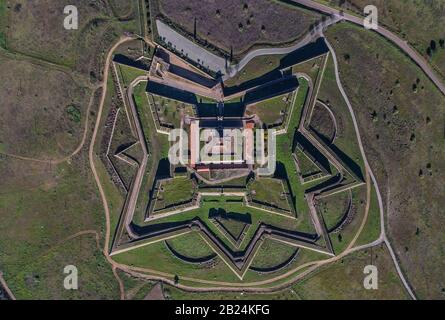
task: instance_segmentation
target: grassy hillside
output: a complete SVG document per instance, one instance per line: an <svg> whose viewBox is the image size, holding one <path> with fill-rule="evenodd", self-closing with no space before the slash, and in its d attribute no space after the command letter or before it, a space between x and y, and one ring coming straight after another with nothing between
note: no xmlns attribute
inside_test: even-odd
<svg viewBox="0 0 445 320"><path fill-rule="evenodd" d="M409 281L420 298L443 298L445 286L442 267L445 256L445 234L441 231L445 221L445 215L443 214L445 158L444 119L445 98L416 66L396 48L375 34L345 23L336 26L327 32L328 39L335 48L339 61L342 82L353 106L357 118L368 159L375 174L385 203L389 235Z"/></svg>

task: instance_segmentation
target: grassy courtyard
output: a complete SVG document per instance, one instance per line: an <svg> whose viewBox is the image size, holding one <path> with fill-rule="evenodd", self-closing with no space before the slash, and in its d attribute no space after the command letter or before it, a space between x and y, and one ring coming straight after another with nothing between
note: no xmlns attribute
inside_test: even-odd
<svg viewBox="0 0 445 320"><path fill-rule="evenodd" d="M167 241L170 246L177 252L182 255L186 257L193 258L201 258L210 256L215 254L203 239L198 232L191 232L182 236L171 239Z"/></svg>
<svg viewBox="0 0 445 320"><path fill-rule="evenodd" d="M288 245L271 239L266 239L262 244L255 257L252 263L252 267L256 269L272 269L275 267L277 267L286 262L294 255L297 248Z"/></svg>
<svg viewBox="0 0 445 320"><path fill-rule="evenodd" d="M246 112L249 115L255 114L258 115L262 122L268 125L272 125L280 123L284 120L286 112L288 112L293 98L293 93L288 93L290 94L280 95L254 104L247 107Z"/></svg>
<svg viewBox="0 0 445 320"><path fill-rule="evenodd" d="M196 190L192 180L186 176L179 176L174 178L166 180L161 182L159 192L158 192L154 210L160 210L174 206L191 200Z"/></svg>
<svg viewBox="0 0 445 320"><path fill-rule="evenodd" d="M289 202L288 202L283 183L287 183L279 179L269 178L264 177L254 180L249 186L249 191L254 201L258 201L267 205L271 205L271 206L286 210L290 210Z"/></svg>
<svg viewBox="0 0 445 320"><path fill-rule="evenodd" d="M181 117L186 115L193 116L194 114L194 110L192 105L188 104L175 100L155 95L153 95L150 97L154 103L154 107L158 115L160 122L165 125L174 127L175 128L179 128L180 126Z"/></svg>

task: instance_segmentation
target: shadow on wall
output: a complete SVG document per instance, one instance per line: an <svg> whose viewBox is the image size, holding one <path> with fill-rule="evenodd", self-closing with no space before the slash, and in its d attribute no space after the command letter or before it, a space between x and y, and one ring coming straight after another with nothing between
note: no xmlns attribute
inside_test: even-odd
<svg viewBox="0 0 445 320"><path fill-rule="evenodd" d="M209 217L210 219L219 218L227 220L233 220L248 224L252 224L252 219L250 213L243 214L239 213L231 212L226 212L226 210L222 208L213 208L209 210Z"/></svg>
<svg viewBox="0 0 445 320"><path fill-rule="evenodd" d="M187 91L182 90L169 86L161 84L151 81L149 81L145 90L149 93L161 96L179 101L188 104L196 105L198 103L197 99L195 95Z"/></svg>
<svg viewBox="0 0 445 320"><path fill-rule="evenodd" d="M229 87L224 87L224 95L228 96L243 91L280 79L283 75L280 70L285 69L310 59L321 55L327 53L329 49L326 44L324 38L318 38L316 41L309 44L288 54L281 59L279 67L261 76L243 83L241 85Z"/></svg>
<svg viewBox="0 0 445 320"><path fill-rule="evenodd" d="M287 170L285 166L282 162L277 161L276 164L276 169L274 174L274 178L280 179L286 182L287 186L287 188L289 191L292 202L292 205L296 213L298 214L297 210L296 201L296 197L293 190L292 189L288 176Z"/></svg>

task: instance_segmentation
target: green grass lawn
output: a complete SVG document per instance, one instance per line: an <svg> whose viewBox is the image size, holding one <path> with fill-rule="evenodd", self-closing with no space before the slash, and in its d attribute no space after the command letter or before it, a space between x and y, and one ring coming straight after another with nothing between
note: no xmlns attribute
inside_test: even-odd
<svg viewBox="0 0 445 320"><path fill-rule="evenodd" d="M249 186L249 191L252 195L252 199L275 206L282 209L290 210L289 203L286 196L283 193L285 192L283 183L287 183L279 179L269 178L264 177L254 180Z"/></svg>
<svg viewBox="0 0 445 320"><path fill-rule="evenodd" d="M180 260L173 256L163 241L161 241L149 245L126 252L116 255L113 257L115 261L132 266L150 268L161 272L165 272L182 277L192 277L202 279L237 282L241 281L238 278L219 257L215 258L215 262L212 268L206 267L208 266L187 263ZM185 235L178 237L177 241L182 241Z"/></svg>
<svg viewBox="0 0 445 320"><path fill-rule="evenodd" d="M244 222L229 218L218 218L218 222L226 229L233 238L237 240L241 235L246 225Z"/></svg>
<svg viewBox="0 0 445 320"><path fill-rule="evenodd" d="M187 115L194 116L194 110L192 105L188 104L175 100L155 95L152 95L156 110L158 114L161 123L171 125L176 128L180 128L181 115Z"/></svg>
<svg viewBox="0 0 445 320"><path fill-rule="evenodd" d="M238 186L236 187L244 188L246 184L247 180L247 178L245 177L240 177L242 178L237 178L227 181L221 182L223 183L218 184L218 186ZM205 185L204 182L199 181L203 187Z"/></svg>
<svg viewBox="0 0 445 320"><path fill-rule="evenodd" d="M280 61L285 55L267 55L265 56L258 56L253 59L234 77L224 82L225 87L229 87L238 86L246 82L257 78L279 67Z"/></svg>
<svg viewBox="0 0 445 320"><path fill-rule="evenodd" d="M171 239L167 241L170 246L177 252L182 255L186 257L193 258L200 258L207 257L215 253L213 251L209 246L203 239L198 232L191 232L182 236Z"/></svg>
<svg viewBox="0 0 445 320"><path fill-rule="evenodd" d="M149 158L147 166L147 170L144 175L140 193L138 199L135 214L135 223L141 223L145 215L145 211L149 200L150 191L153 186L154 177L159 161L168 157L169 144L167 135L158 134L153 119L148 103L148 99L145 90L145 83L140 83L134 90L134 97L136 104L138 115L140 119L148 147L149 154Z"/></svg>
<svg viewBox="0 0 445 320"><path fill-rule="evenodd" d="M292 150L294 134L297 129L300 122L302 109L308 93L308 82L302 78L299 78L300 84L293 108L293 112L289 121L289 126L286 134L277 136L277 161L282 163L286 169L288 178L290 183L291 191L295 198L297 214L304 222L304 231L312 232L313 228L309 216L309 209L306 201L304 197L304 189L299 180L295 164L292 155Z"/></svg>
<svg viewBox="0 0 445 320"><path fill-rule="evenodd" d="M337 53L343 85L354 109L367 157L375 175L384 201L384 207L389 209L386 221L388 236L396 252L403 271L420 299L443 299L443 273L440 268L445 258L444 246L445 238L442 231L445 220L443 213L444 201L445 157L444 122L445 98L421 70L405 55L399 49L377 35L346 23L341 23L328 30L326 35ZM347 53L351 56L347 62L343 58Z"/></svg>
<svg viewBox="0 0 445 320"><path fill-rule="evenodd" d="M191 219L198 217L230 248L235 251L244 250L252 238L260 222L291 230L299 230L300 221L261 211L246 207L242 202L232 202L241 198L237 197L227 197L221 196L209 197L205 196L203 200L201 208L191 211L172 216L159 219L148 224L157 224L177 222ZM202 269L202 267L192 266L188 264L179 262L168 252L161 241L141 248L117 255L117 261L135 266L146 267L156 270L169 272L183 276L189 276L214 280L220 280L237 281L230 269L226 268L224 262L218 259L216 267L209 269ZM232 243L220 233L219 229L209 220L209 211L214 208L223 208L227 212L244 214L249 213L252 219L252 225L248 230L244 239L239 249L235 249ZM303 251L308 251L309 255L302 255L302 259L299 258L286 268L287 270L312 259L322 259L327 255L315 254L307 250ZM279 272L266 275L251 271L247 271L245 280L254 281L272 277L285 271L281 270ZM184 239L180 236L174 240L182 243L181 246L192 246L192 240L188 239ZM274 259L278 259L279 253L271 253ZM279 243L278 245L280 252L284 252Z"/></svg>
<svg viewBox="0 0 445 320"><path fill-rule="evenodd" d="M326 224L328 230L330 230L336 226L340 222L347 211L348 206L349 202L349 191L343 191L317 200L317 210L321 213Z"/></svg>
<svg viewBox="0 0 445 320"><path fill-rule="evenodd" d="M116 68L117 68L120 79L121 80L124 87L128 87L135 79L141 76L147 76L148 72L129 66L121 64L116 63Z"/></svg>
<svg viewBox="0 0 445 320"><path fill-rule="evenodd" d="M220 238L225 244L234 249L235 249L232 243L222 235L217 227L213 223L209 221L209 213L211 209L223 208L226 212L244 214L250 213L252 220L252 225L248 230L246 236L241 245L240 250L243 250L247 246L254 234L261 221L262 222L286 229L293 230L300 230L301 221L266 212L248 207L242 202L242 198L238 197L227 197L221 196L209 197L207 196L202 199L201 207L198 209L172 216L159 219L148 224L157 224L162 223L182 221L199 217L214 232L221 235ZM233 202L233 200L238 200L241 202Z"/></svg>
<svg viewBox="0 0 445 320"><path fill-rule="evenodd" d="M185 176L181 176L162 182L158 196L156 201L155 210L160 210L167 207L187 201L191 200L195 192L195 188L192 181L189 177Z"/></svg>
<svg viewBox="0 0 445 320"><path fill-rule="evenodd" d="M272 125L281 122L284 118L285 114L288 110L294 94L283 94L285 95L280 95L273 98L262 101L254 104L247 107L246 113L249 115L255 114L259 116L262 122L268 125Z"/></svg>
<svg viewBox="0 0 445 320"><path fill-rule="evenodd" d="M268 274L261 273L248 269L244 277L244 281L254 281L263 280L264 278L275 277L284 274L309 262L313 261L317 261L324 260L330 257L324 254L317 252L300 248L300 250L297 257L286 266L275 272ZM286 249L285 247L281 247L280 251L284 253L286 251L289 253L291 248L289 245ZM277 285L289 279L286 277L273 283ZM282 244L275 240L269 239L269 240L278 245ZM275 255L273 251L268 254L273 257ZM304 268L294 274L295 275L304 270ZM276 258L276 261L280 260L277 255L274 259ZM262 287L267 287L267 285L263 285ZM267 257L264 258L267 260ZM261 250L261 246L259 249ZM255 262L256 258L253 262ZM279 261L282 262L283 260Z"/></svg>
<svg viewBox="0 0 445 320"><path fill-rule="evenodd" d="M322 67L322 63L325 56L321 56L301 63L293 66L292 69L292 73L294 74L299 73L303 73L308 75L313 80L317 78L318 74Z"/></svg>
<svg viewBox="0 0 445 320"><path fill-rule="evenodd" d="M335 72L335 68L331 54L328 59L322 82L320 88L318 98L327 104L334 114L337 120L338 128L336 139L334 141L334 145L344 153L360 167L362 173L364 174L364 163L360 151L355 131L349 109L341 94L336 81Z"/></svg>
<svg viewBox="0 0 445 320"><path fill-rule="evenodd" d="M311 176L313 175L321 172L320 168L312 161L298 148L295 150L296 158L297 156L300 172L303 178L306 177Z"/></svg>
<svg viewBox="0 0 445 320"><path fill-rule="evenodd" d="M164 285L164 294L167 299L178 300L184 300L188 299L197 300L224 300L228 299L239 300L255 300L259 299L270 300L284 300L339 299L343 300L352 299L409 299L398 277L389 255L385 247L375 247L371 250L369 249L351 254L337 262L320 268L316 271L295 284L290 288L273 293L262 294L240 293L217 293L213 292L207 293L192 293L183 291L172 286ZM379 270L379 290L366 290L363 286L364 275L363 270L365 266L372 262Z"/></svg>
<svg viewBox="0 0 445 320"><path fill-rule="evenodd" d="M266 239L262 244L255 257L252 263L252 267L259 268L272 268L281 264L286 261L294 254L297 249L296 248L280 242L276 241L272 239Z"/></svg>
<svg viewBox="0 0 445 320"><path fill-rule="evenodd" d="M370 207L366 224L361 234L357 240L357 245L363 245L369 243L378 239L380 235L381 229L381 225L380 210L378 202L377 194L374 185L373 185L372 189Z"/></svg>
<svg viewBox="0 0 445 320"><path fill-rule="evenodd" d="M301 298L306 300L319 299L334 299L347 300L354 299L365 300L407 299L409 298L398 276L393 263L385 246L379 246L350 254L344 258L332 264L326 265L296 284L292 288ZM364 267L371 264L378 268L378 290L369 290L365 289L363 283L365 275L364 272Z"/></svg>
<svg viewBox="0 0 445 320"><path fill-rule="evenodd" d="M362 223L365 211L366 203L366 187L367 186L363 185L352 189L352 204L353 216L353 220L344 225L343 229L339 232L330 234L332 244L334 248L335 253L338 254L342 252L349 244L355 236L359 228ZM336 212L339 214L335 215L335 214L330 217L328 212L324 216L328 217L328 223L334 223L335 219L339 218L340 214L333 209L332 212ZM331 205L335 208L335 203Z"/></svg>

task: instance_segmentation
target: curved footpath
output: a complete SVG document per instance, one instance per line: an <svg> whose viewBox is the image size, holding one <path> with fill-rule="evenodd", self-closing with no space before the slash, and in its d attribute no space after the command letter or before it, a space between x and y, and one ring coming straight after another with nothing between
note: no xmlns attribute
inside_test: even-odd
<svg viewBox="0 0 445 320"><path fill-rule="evenodd" d="M106 87L104 83L101 101L99 107L96 124L92 138L92 142L90 146L89 153L90 164L103 202L106 219L106 227L105 242L103 252L107 260L112 266L113 272L119 282L122 293L123 289L121 280L117 274L116 269L147 279L160 280L175 285L180 288L191 291L221 291L270 292L286 288L296 281L302 278L324 265L337 261L350 253L372 247L381 243L385 240L383 229L380 238L369 244L358 247L354 247L355 242L363 229L368 215L367 211L359 231L350 245L344 252L337 256L329 259L310 262L300 266L276 278L245 284L212 281L183 277L183 280L209 285L217 285L214 287L198 288L175 284L169 279L174 276L167 273L148 269L131 267L132 266L123 265L112 260L108 252L110 237L110 213L106 196L95 167L94 160L94 146L97 135L106 95ZM106 61L104 78L107 79L112 53L122 43L133 39L128 37L122 39L112 47L109 53ZM270 284L278 279L285 279L290 278L279 285L265 288L253 287ZM304 268L308 268L302 273L294 275ZM383 216L383 208L380 202L381 210L381 219ZM150 275L144 274L140 272L147 272L152 274ZM388 247L390 242L385 241ZM369 165L365 168L369 171ZM357 136L359 140L359 134L357 131ZM406 282L403 283L409 288ZM367 179L369 189L369 179ZM400 270L397 264L396 265L397 269ZM375 177L373 181L375 184Z"/></svg>
<svg viewBox="0 0 445 320"><path fill-rule="evenodd" d="M106 195L95 166L94 148L100 126L102 115L107 93L107 83L111 61L114 51L122 44L128 41L134 40L134 37L124 37L117 41L109 51L106 59L105 64L102 86L102 94L99 106L95 125L89 148L89 163L101 197L105 213L105 235L103 253L109 263L111 264L113 273L117 281L118 281L121 293L121 299L124 299L124 294L122 281L117 273L116 269L118 268L116 263L110 258L108 251L111 233L110 211Z"/></svg>
<svg viewBox="0 0 445 320"><path fill-rule="evenodd" d="M251 286L266 285L272 281L266 280L248 284L241 284L201 280L202 279L182 278L197 283L219 285L215 287L198 288L175 283L167 278L172 276L165 273L152 270L131 267L117 263L111 259L108 252L110 237L110 213L107 199L94 163L94 147L100 124L107 91L106 82L113 52L121 44L135 38L129 37L123 37L110 49L106 60L104 72L104 80L101 86L103 90L93 134L89 150L89 157L90 165L100 193L104 208L106 220L106 229L103 253L110 264L121 289L121 298L124 298L124 290L122 282L116 271L118 269L143 278L161 280L188 291L226 291L231 292L235 291L248 292L271 292L285 288L322 266L336 261L351 253L385 243L393 260L400 278L412 298L416 298L404 276L399 266L394 252L386 236L385 230L383 204L381 195L374 175L366 158L360 136L356 119L351 105L341 84L338 72L338 66L335 53L329 43L327 43L335 61L336 79L340 90L347 104L353 119L354 126L362 155L365 162L365 166L376 188L379 204L381 224L380 238L371 243L357 247L353 247L365 224L365 218L358 233L347 249L341 255L325 260L309 262L280 276L279 279L284 279L307 267L308 269L279 285L266 288L256 288ZM398 45L417 63L443 93L445 94L445 88L426 62L411 48L407 44L385 29L380 29L378 32ZM292 0L310 8L330 14L339 14L338 10L307 0ZM345 13L343 19L362 25L362 19ZM147 275L140 272L151 272L158 275ZM268 54L261 50L257 55ZM2 284L7 288L2 277L0 277ZM85 134L81 142L81 146L84 144ZM256 55L249 55L250 59ZM68 157L59 161L67 160ZM77 148L74 153L79 152ZM35 159L24 159L35 161ZM252 287L244 287L248 285Z"/></svg>
<svg viewBox="0 0 445 320"><path fill-rule="evenodd" d="M375 187L377 195L379 205L381 228L381 233L379 239L386 244L399 276L402 282L412 299L417 299L410 287L402 272L392 247L387 237L385 227L385 217L382 198L375 176L373 173L366 156L362 142L360 133L356 118L351 104L341 83L339 72L337 57L333 48L329 42L325 40L333 57L334 64L335 68L335 73L337 84L345 101L346 102L352 118L359 145L360 150L365 164L366 170L369 174Z"/></svg>
<svg viewBox="0 0 445 320"><path fill-rule="evenodd" d="M334 59L336 78L338 86L347 105L351 114L359 145L365 164L366 170L370 177L376 189L380 211L381 229L381 233L379 239L369 244L362 246L353 248L354 245L365 224L366 220L363 221L360 230L356 235L346 251L334 258L307 264L304 266L311 266L309 269L293 278L283 284L273 288L248 288L244 287L240 288L227 287L207 288L193 288L181 285L177 286L187 290L202 291L216 290L223 291L247 291L264 292L276 290L286 286L307 275L322 265L336 261L342 257L355 251L365 249L383 243L386 245L396 268L398 274L409 295L414 299L416 298L403 274L399 265L393 249L386 235L384 219L384 213L382 197L375 177L368 162L365 154L353 108L341 84L338 69L338 65L335 53L331 45L326 41ZM413 60L424 72L431 80L441 92L445 95L445 87L439 78L431 68L427 61L405 41L383 27L379 27L379 29L375 31L395 44ZM97 133L97 122L90 151L90 162L103 200L107 218L107 228L104 252L108 260L113 266L113 271L118 268L135 275L151 278L158 278L169 283L170 281L164 278L168 274L163 274L164 277L150 276L141 274L138 271L150 271L139 268L134 268L118 264L110 258L107 251L110 234L109 212L106 198L94 167L92 156L92 151ZM297 49L313 40L318 35L318 31L308 35L304 39L294 46L286 48L281 48L261 49L250 52L243 58L239 64L232 69L229 76L232 77L248 63L252 59L257 56L272 54L282 54ZM363 18L357 17L347 13L342 13L338 10L315 2L310 0L291 0L294 2L306 7L332 16L330 22L336 22L341 20L345 20L358 25L363 25ZM200 283L208 283L197 279L188 279ZM101 100L100 111L102 111L104 99ZM230 283L221 283L221 285L234 285ZM368 202L369 200L369 181L368 183ZM109 57L112 52L117 45L109 52ZM103 99L105 96L105 92L103 92ZM256 284L269 282L265 281ZM369 202L367 208L369 210Z"/></svg>
<svg viewBox="0 0 445 320"><path fill-rule="evenodd" d="M89 155L90 165L100 193L104 207L106 222L106 228L103 252L107 260L111 265L113 273L118 281L121 294L121 299L125 299L125 289L122 282L117 273L117 269L142 278L160 280L188 291L203 292L213 291L236 292L250 292L263 293L276 291L288 287L293 283L303 278L322 266L339 260L349 254L375 246L385 242L389 249L392 257L395 259L393 252L384 234L383 219L383 208L381 200L380 192L378 192L382 223L382 232L380 238L373 242L359 247L353 247L365 224L366 216L362 224L359 231L347 250L335 257L328 259L319 261L315 261L304 264L280 276L279 279L291 278L278 285L265 288L255 288L254 286L266 285L277 280L265 280L247 284L240 284L224 282L208 281L200 279L188 278L181 279L208 285L215 285L215 287L192 287L180 284L175 284L171 279L172 275L162 272L157 272L153 270L131 267L117 263L111 259L108 252L110 237L110 215L108 203L103 187L101 184L94 162L94 147L97 136L107 91L105 80L102 84L103 90L93 134L89 150ZM130 37L126 37L119 40L111 49L108 54L105 65L104 79L107 79L112 55L115 49L124 42L134 39ZM397 263L395 260L396 267L405 285L413 298L414 297L405 280L404 280ZM295 273L307 267L305 271L292 277ZM73 236L88 233L92 233L92 231L86 231ZM140 272L149 272L151 275L144 274ZM361 146L358 131L356 132ZM370 171L374 184L375 179ZM338 83L341 89L341 85L338 78ZM100 236L96 233L96 237ZM11 291L10 295L13 296Z"/></svg>
<svg viewBox="0 0 445 320"><path fill-rule="evenodd" d="M211 285L215 287L201 288L178 285L177 286L183 289L191 291L247 291L260 293L275 291L290 286L296 281L307 275L321 266L337 261L343 257L353 252L380 244L383 241L380 239L370 244L362 246L358 248L353 248L366 223L369 209L369 204L366 208L365 216L357 233L350 245L343 253L338 256L326 260L314 261L307 263L285 273L275 278L249 283L239 283L225 282L206 280L187 277L182 277L181 280L190 281L199 284ZM161 280L167 283L173 284L172 279L174 275L156 270L128 266L117 263L111 260L108 255L109 262L113 264L113 268L118 268L135 276L155 280ZM371 187L369 176L367 174L367 202L369 203L370 199ZM281 284L270 287L260 288L255 286L270 285L278 280L282 280L288 278ZM297 275L296 273L306 267L309 268L302 273ZM309 99L307 103L311 101Z"/></svg>

